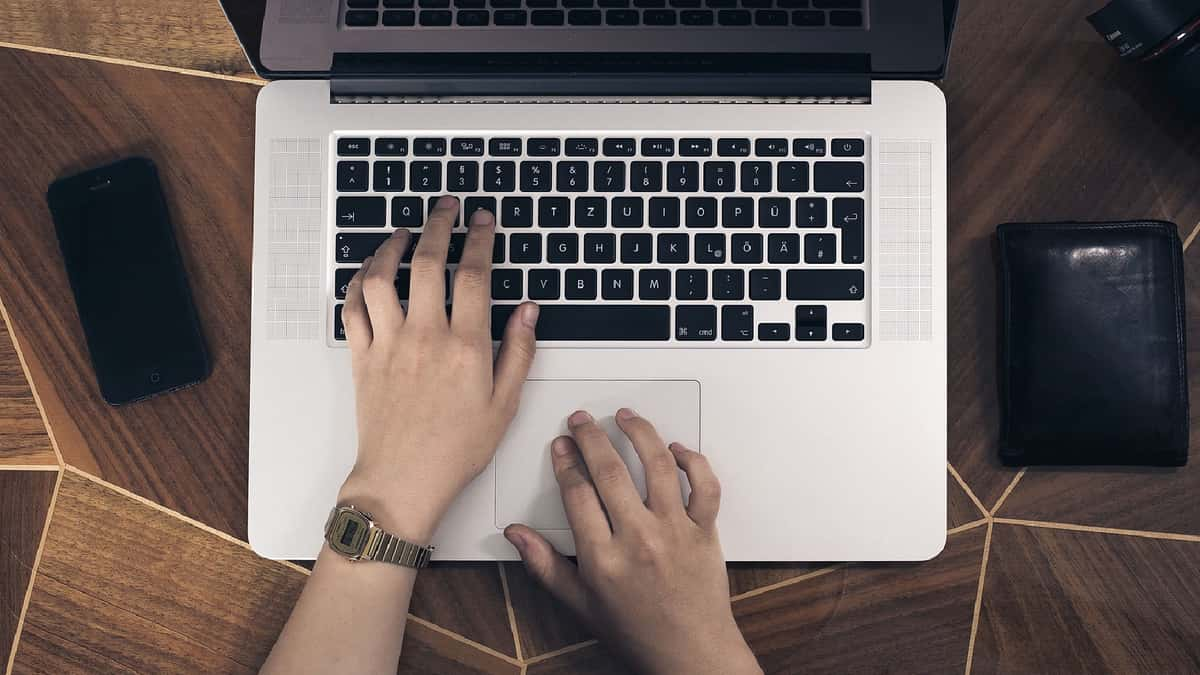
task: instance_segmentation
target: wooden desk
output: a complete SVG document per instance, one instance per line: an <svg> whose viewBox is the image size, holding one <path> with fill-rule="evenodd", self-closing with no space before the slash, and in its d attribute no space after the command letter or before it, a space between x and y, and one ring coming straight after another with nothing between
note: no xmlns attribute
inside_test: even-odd
<svg viewBox="0 0 1200 675"><path fill-rule="evenodd" d="M0 163L0 293L25 369L0 334L0 465L33 470L0 472L0 538L14 550L0 595L0 650L22 622L14 670L242 670L256 667L304 578L299 568L258 560L238 541L245 537L253 112L258 87L216 2L118 0L102 9L78 0L0 1L0 130L7 156ZM1096 2L975 1L962 7L946 89L950 107L950 535L946 553L926 565L731 565L735 613L768 672L875 672L1188 671L1200 660L1200 469L1013 471L996 463L995 294L992 235L995 224L1012 220L1153 217L1176 221L1188 240L1200 226L1200 130L1118 62L1081 18ZM110 409L98 397L43 196L54 177L133 153L150 156L159 166L216 367L211 378L198 387L128 407ZM401 667L417 672L612 672L612 658L526 577L518 564L439 565L421 574L412 612L418 619ZM1200 334L1200 261L1187 249L1192 335ZM252 21L260 0L237 6L235 21ZM37 427L39 401L55 445ZM52 509L44 543L36 527ZM37 564L26 610L25 583Z"/></svg>

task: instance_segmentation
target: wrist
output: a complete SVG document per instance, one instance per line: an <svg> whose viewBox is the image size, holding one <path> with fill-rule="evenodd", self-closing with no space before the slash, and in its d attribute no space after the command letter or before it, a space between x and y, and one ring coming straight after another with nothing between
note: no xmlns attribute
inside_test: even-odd
<svg viewBox="0 0 1200 675"><path fill-rule="evenodd" d="M381 528L394 536L419 545L429 545L443 514L443 508L439 505L430 503L417 495L382 487L361 478L352 473L338 492L337 505L352 505L359 510L369 514L374 522Z"/></svg>

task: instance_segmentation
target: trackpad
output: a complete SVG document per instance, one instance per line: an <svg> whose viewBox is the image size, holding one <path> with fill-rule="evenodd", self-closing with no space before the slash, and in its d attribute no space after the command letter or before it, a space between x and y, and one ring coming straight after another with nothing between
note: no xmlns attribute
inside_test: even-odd
<svg viewBox="0 0 1200 675"><path fill-rule="evenodd" d="M620 407L630 407L655 425L665 443L678 442L699 451L700 384L689 380L651 381L531 380L523 390L520 413L498 449L496 459L496 526L501 529L512 523L523 523L537 530L569 530L550 458L550 443L556 437L567 433L566 417L576 410L583 409L594 415L626 463L641 494L645 497L644 472L633 446L616 425L614 414Z"/></svg>

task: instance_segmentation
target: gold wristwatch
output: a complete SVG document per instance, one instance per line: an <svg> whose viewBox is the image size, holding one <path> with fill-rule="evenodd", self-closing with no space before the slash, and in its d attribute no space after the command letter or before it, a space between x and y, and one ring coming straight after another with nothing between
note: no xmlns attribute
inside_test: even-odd
<svg viewBox="0 0 1200 675"><path fill-rule="evenodd" d="M380 561L417 569L428 566L434 546L421 546L401 539L377 527L370 515L351 506L333 507L325 526L325 539L331 549L353 561L364 560Z"/></svg>

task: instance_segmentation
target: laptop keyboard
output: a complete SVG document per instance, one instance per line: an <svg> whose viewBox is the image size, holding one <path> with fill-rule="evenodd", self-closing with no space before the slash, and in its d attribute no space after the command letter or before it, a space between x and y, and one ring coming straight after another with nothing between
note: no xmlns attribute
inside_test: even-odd
<svg viewBox="0 0 1200 675"><path fill-rule="evenodd" d="M446 27L528 26L543 27L563 26L578 27L601 26L700 27L747 26L805 28L863 28L862 0L346 0L342 24L348 28L383 27Z"/></svg>
<svg viewBox="0 0 1200 675"><path fill-rule="evenodd" d="M633 343L725 344L770 343L779 347L862 346L866 338L866 212L867 141L862 137L784 136L511 137L338 134L334 139L336 157L332 287L335 342L345 340L340 314L347 284L362 261L397 228L412 229L416 245L426 216L442 193L459 196L464 210L451 237L448 278L461 254L470 212L488 209L498 217L492 280L492 331L498 340L509 314L525 299L541 305L538 334L540 340ZM407 301L409 270L403 265L396 281L399 298Z"/></svg>

